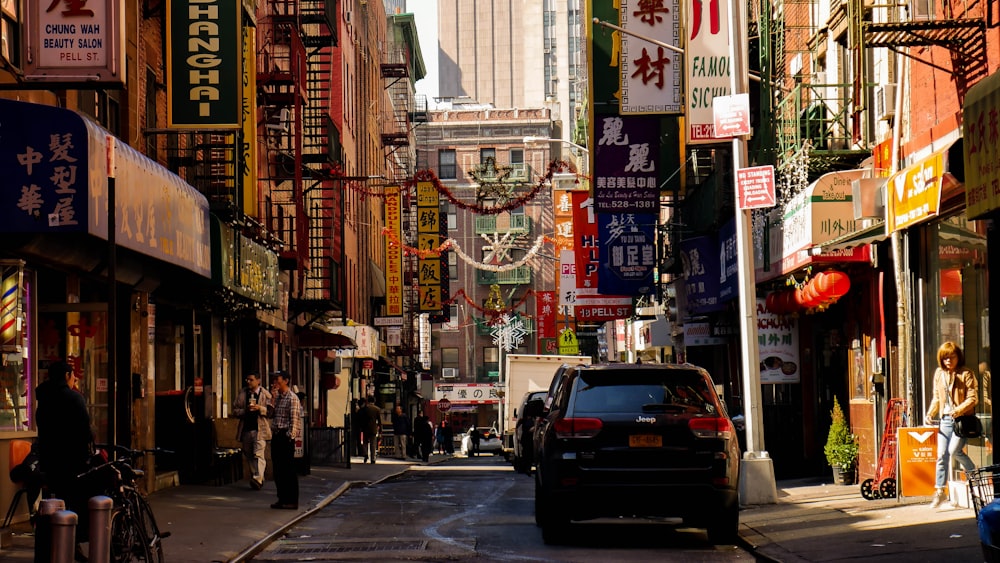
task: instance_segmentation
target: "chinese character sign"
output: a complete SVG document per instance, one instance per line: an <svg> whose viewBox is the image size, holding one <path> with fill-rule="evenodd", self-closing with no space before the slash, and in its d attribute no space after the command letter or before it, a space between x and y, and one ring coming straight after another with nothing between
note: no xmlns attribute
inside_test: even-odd
<svg viewBox="0 0 1000 563"><path fill-rule="evenodd" d="M967 215L969 219L977 219L1000 207L1000 74L995 73L973 86L965 97L965 107L963 111L964 167L965 174Z"/></svg>
<svg viewBox="0 0 1000 563"><path fill-rule="evenodd" d="M653 293L653 272L656 262L655 226L656 216L650 214L600 213L598 217L599 236L601 241L601 264L598 274L598 289L600 294L637 295Z"/></svg>
<svg viewBox="0 0 1000 563"><path fill-rule="evenodd" d="M621 102L620 109L621 114L677 113L682 111L681 92L681 77L682 55L676 52L624 32L621 36L619 60ZM679 46L680 13L678 0L620 0L620 26L625 29L670 45Z"/></svg>
<svg viewBox="0 0 1000 563"><path fill-rule="evenodd" d="M123 3L119 0L41 0L24 3L26 12L25 26L26 44L30 46L31 54L24 62L24 77L26 81L57 81L83 84L124 84L123 49L124 45L122 15ZM12 39L5 34L4 43ZM5 43L5 48L17 48Z"/></svg>
<svg viewBox="0 0 1000 563"><path fill-rule="evenodd" d="M418 248L423 251L436 250L440 245L442 240L439 196L432 182L418 182L416 187L417 193L417 216ZM442 308L442 256L426 255L418 260L417 280L419 289L419 311L424 312L440 313Z"/></svg>
<svg viewBox="0 0 1000 563"><path fill-rule="evenodd" d="M403 314L403 284L402 261L402 249L400 245L394 244L392 240L402 240L401 233L401 198L399 188L394 186L386 189L385 206L387 228L393 233L393 237L384 237L386 257L386 315L395 316Z"/></svg>
<svg viewBox="0 0 1000 563"><path fill-rule="evenodd" d="M714 133L713 97L731 95L732 61L729 52L730 45L729 22L731 7L731 0L682 0L685 14L685 30L686 36L685 56L686 116L687 138L689 144L717 143Z"/></svg>
<svg viewBox="0 0 1000 563"><path fill-rule="evenodd" d="M762 384L799 383L800 378L797 316L778 316L766 309L764 299L757 299L758 346L761 363L761 375L760 380Z"/></svg>
<svg viewBox="0 0 1000 563"><path fill-rule="evenodd" d="M656 213L659 205L658 163L660 154L659 129L659 120L636 116L620 116L611 114L596 115L594 183L593 192L596 212L627 213Z"/></svg>
<svg viewBox="0 0 1000 563"><path fill-rule="evenodd" d="M717 248L717 241L715 236L703 236L687 239L681 242L680 257L683 271L684 287L686 298L686 312L696 315L722 310L725 306L720 297L720 258Z"/></svg>
<svg viewBox="0 0 1000 563"><path fill-rule="evenodd" d="M537 331L538 349L543 350L542 340L548 338L555 338L556 310L558 305L554 291L535 291L535 300Z"/></svg>

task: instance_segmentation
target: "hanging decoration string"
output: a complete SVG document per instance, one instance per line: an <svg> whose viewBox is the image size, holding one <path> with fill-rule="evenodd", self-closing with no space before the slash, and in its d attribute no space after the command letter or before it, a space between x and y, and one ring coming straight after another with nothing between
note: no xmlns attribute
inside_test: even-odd
<svg viewBox="0 0 1000 563"><path fill-rule="evenodd" d="M480 313L488 317L497 317L501 315L514 313L516 309L524 305L529 297L534 295L534 291L529 288L520 300L508 307L504 306L500 308L486 308L478 304L468 297L464 289L460 289L450 298L446 300L442 300L442 305L447 306L455 304L459 298L463 299L465 303Z"/></svg>
<svg viewBox="0 0 1000 563"><path fill-rule="evenodd" d="M504 205L490 206L484 206L477 204L471 204L460 199L441 184L435 173L431 170L422 170L415 172L413 181L407 183L408 187L419 182L431 182L436 190L451 203L459 208L483 215L494 215L519 208L534 199L543 188L550 182L556 173L568 171L576 174L575 169L571 163L559 160L550 162L546 174L533 186L531 190L517 198L512 199Z"/></svg>
<svg viewBox="0 0 1000 563"><path fill-rule="evenodd" d="M522 266L538 255L543 243L555 244L554 240L544 234L537 237L532 247L527 250L525 256L516 261L504 264L491 264L479 262L465 252L454 238L449 238L436 248L430 249L421 249L404 244L392 229L386 228L382 230L382 235L389 239L391 244L399 247L408 255L415 255L422 259L438 257L443 253L451 249L465 263L479 270L494 272L504 272L513 270Z"/></svg>

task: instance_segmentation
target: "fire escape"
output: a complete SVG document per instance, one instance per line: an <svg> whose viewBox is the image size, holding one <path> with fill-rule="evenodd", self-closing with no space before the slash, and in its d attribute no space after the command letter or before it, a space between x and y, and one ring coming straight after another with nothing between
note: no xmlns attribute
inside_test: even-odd
<svg viewBox="0 0 1000 563"><path fill-rule="evenodd" d="M380 68L380 73L389 102L383 116L381 138L384 151L386 180L388 184L403 186L413 177L416 158L414 128L427 120L426 98L414 96L414 81L420 77L411 57L412 44L396 39L399 43L384 53ZM416 350L412 313L417 310L419 295L414 278L418 262L417 256L404 254L402 267L406 281L404 285L403 310L412 314L403 321L400 356L411 356ZM413 191L405 188L402 192L401 213L402 234L405 245L416 246L415 234L416 230Z"/></svg>
<svg viewBox="0 0 1000 563"><path fill-rule="evenodd" d="M332 124L331 107L332 50L335 45L335 0L268 0L258 21L258 62L257 77L265 140L267 169L265 180L271 188L266 203L267 226L284 242L280 253L282 267L293 271L290 304L295 313L327 311L336 306L331 301L340 295L333 246L337 239L338 205L329 172L339 157L339 136Z"/></svg>

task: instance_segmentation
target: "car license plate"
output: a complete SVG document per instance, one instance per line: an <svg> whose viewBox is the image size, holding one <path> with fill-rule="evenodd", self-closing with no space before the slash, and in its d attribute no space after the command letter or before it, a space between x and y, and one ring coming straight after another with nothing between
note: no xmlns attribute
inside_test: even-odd
<svg viewBox="0 0 1000 563"><path fill-rule="evenodd" d="M629 435L629 446L635 448L639 448L662 447L662 437L659 435Z"/></svg>

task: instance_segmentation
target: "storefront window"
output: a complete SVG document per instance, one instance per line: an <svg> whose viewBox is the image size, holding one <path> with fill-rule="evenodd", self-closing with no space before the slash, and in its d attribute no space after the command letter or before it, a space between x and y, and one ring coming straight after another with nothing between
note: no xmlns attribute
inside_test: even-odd
<svg viewBox="0 0 1000 563"><path fill-rule="evenodd" d="M986 233L986 224L981 221L967 221L963 213L939 221L929 226L929 257L926 273L927 296L925 301L927 324L923 369L926 401L931 400L933 372L937 366L936 355L938 347L945 341L954 341L964 350L967 367L976 372L979 384L980 394L977 413L990 433L993 401L989 395L990 379L988 362L990 341L988 327L989 307ZM971 442L970 454L978 464L986 460L980 458L988 453L985 449Z"/></svg>

